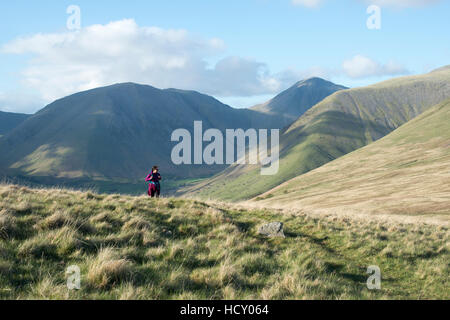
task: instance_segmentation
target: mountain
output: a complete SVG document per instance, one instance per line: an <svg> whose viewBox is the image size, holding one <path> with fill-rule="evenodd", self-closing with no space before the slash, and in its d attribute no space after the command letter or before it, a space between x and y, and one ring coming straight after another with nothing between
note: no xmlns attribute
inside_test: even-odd
<svg viewBox="0 0 450 320"><path fill-rule="evenodd" d="M425 112L378 141L344 156L321 167L291 180L255 199L258 204L264 207L273 206L295 208L301 208L308 211L320 211L395 214L424 215L450 215L450 99Z"/></svg>
<svg viewBox="0 0 450 320"><path fill-rule="evenodd" d="M178 180L210 176L225 169L227 165L187 165L177 166L172 164L171 152L176 143L170 141L172 131L181 128L188 129L192 134L194 121L203 121L203 131L212 128L217 128L223 132L227 129L248 128L262 129L281 128L293 122L293 114L303 112L313 105L311 101L324 97L340 87L321 79L316 78L303 81L281 94L260 111L257 109L234 109L209 96L197 92L174 89L161 90L153 87L129 83L119 84L78 93L54 102L35 114L5 136L0 143L0 170L6 176L69 179L92 179L124 181L135 181L142 178L152 165L158 164L167 177Z"/></svg>
<svg viewBox="0 0 450 320"><path fill-rule="evenodd" d="M338 85L320 78L315 77L298 82L269 101L263 104L250 108L253 110L281 116L285 119L284 126L289 125L295 121L309 109L316 104L335 92L340 90L347 89L346 87Z"/></svg>
<svg viewBox="0 0 450 320"><path fill-rule="evenodd" d="M260 177L260 166L248 165L233 165L217 176L197 184L185 191L187 195L192 196L225 200L240 200L249 199L261 194L295 177L303 174L364 146L381 138L428 109L450 97L450 68L443 68L424 75L403 77L390 80L366 87L338 91L310 109L294 123L283 131L280 138L280 167L277 175Z"/></svg>
<svg viewBox="0 0 450 320"><path fill-rule="evenodd" d="M31 116L26 114L16 113L4 112L0 111L0 136L4 135L9 132L15 128L29 117Z"/></svg>
<svg viewBox="0 0 450 320"><path fill-rule="evenodd" d="M78 93L54 102L29 118L0 140L0 166L14 175L66 178L114 179L142 179L152 165L158 164L165 175L189 178L210 175L221 170L226 166L174 166L171 161L171 149L177 144L170 141L174 129L185 128L192 131L194 120L203 121L203 129L217 128L223 131L227 128L276 128L281 125L279 117L261 113L257 111L232 108L211 97L196 92L173 89L162 90L149 86L128 83L124 83Z"/></svg>

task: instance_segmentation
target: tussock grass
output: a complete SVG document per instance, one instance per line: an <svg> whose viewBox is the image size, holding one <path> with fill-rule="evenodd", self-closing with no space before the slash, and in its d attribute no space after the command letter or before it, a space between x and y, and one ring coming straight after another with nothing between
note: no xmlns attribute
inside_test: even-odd
<svg viewBox="0 0 450 320"><path fill-rule="evenodd" d="M132 275L132 263L128 260L121 258L118 252L114 248L108 247L100 250L97 255L89 265L89 271L87 275L87 281L92 287L101 289L121 282Z"/></svg>
<svg viewBox="0 0 450 320"><path fill-rule="evenodd" d="M5 210L0 211L0 238L7 239L14 237L17 233L18 232L16 218L9 213Z"/></svg>
<svg viewBox="0 0 450 320"><path fill-rule="evenodd" d="M275 210L249 209L217 203L206 203L190 200L107 195L59 189L32 189L9 185L0 185L0 298L5 299L389 299L449 299L449 229L444 225L413 224L379 220L355 219L337 215L310 215L299 212L292 213ZM273 221L284 222L286 239L268 239L257 235L259 225ZM370 291L366 286L368 265L378 265L382 272L382 290ZM81 271L81 290L67 290L67 267L77 264Z"/></svg>

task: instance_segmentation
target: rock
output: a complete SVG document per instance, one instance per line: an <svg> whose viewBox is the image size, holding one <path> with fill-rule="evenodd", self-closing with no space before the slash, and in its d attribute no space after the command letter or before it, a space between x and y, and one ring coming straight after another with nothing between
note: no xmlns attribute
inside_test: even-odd
<svg viewBox="0 0 450 320"><path fill-rule="evenodd" d="M273 222L261 226L258 231L259 234L269 237L285 237L283 230L283 223L279 222Z"/></svg>

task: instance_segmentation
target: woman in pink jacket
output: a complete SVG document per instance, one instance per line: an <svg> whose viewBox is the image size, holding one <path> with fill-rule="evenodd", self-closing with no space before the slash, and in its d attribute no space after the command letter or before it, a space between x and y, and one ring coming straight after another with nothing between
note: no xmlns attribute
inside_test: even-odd
<svg viewBox="0 0 450 320"><path fill-rule="evenodd" d="M158 199L160 195L160 189L161 189L159 181L163 179L159 173L159 170L157 166L153 166L151 173L148 175L145 181L149 182L148 195L152 197L152 198L156 196Z"/></svg>

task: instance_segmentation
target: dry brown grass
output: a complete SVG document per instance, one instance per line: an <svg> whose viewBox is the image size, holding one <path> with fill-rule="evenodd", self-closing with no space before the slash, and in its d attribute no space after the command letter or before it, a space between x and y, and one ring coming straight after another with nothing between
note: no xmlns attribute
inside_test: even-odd
<svg viewBox="0 0 450 320"><path fill-rule="evenodd" d="M132 263L129 261L120 257L118 253L114 248L109 247L101 249L96 257L89 266L89 270L87 276L88 283L95 288L99 289L103 289L115 284L123 281L132 276Z"/></svg>

